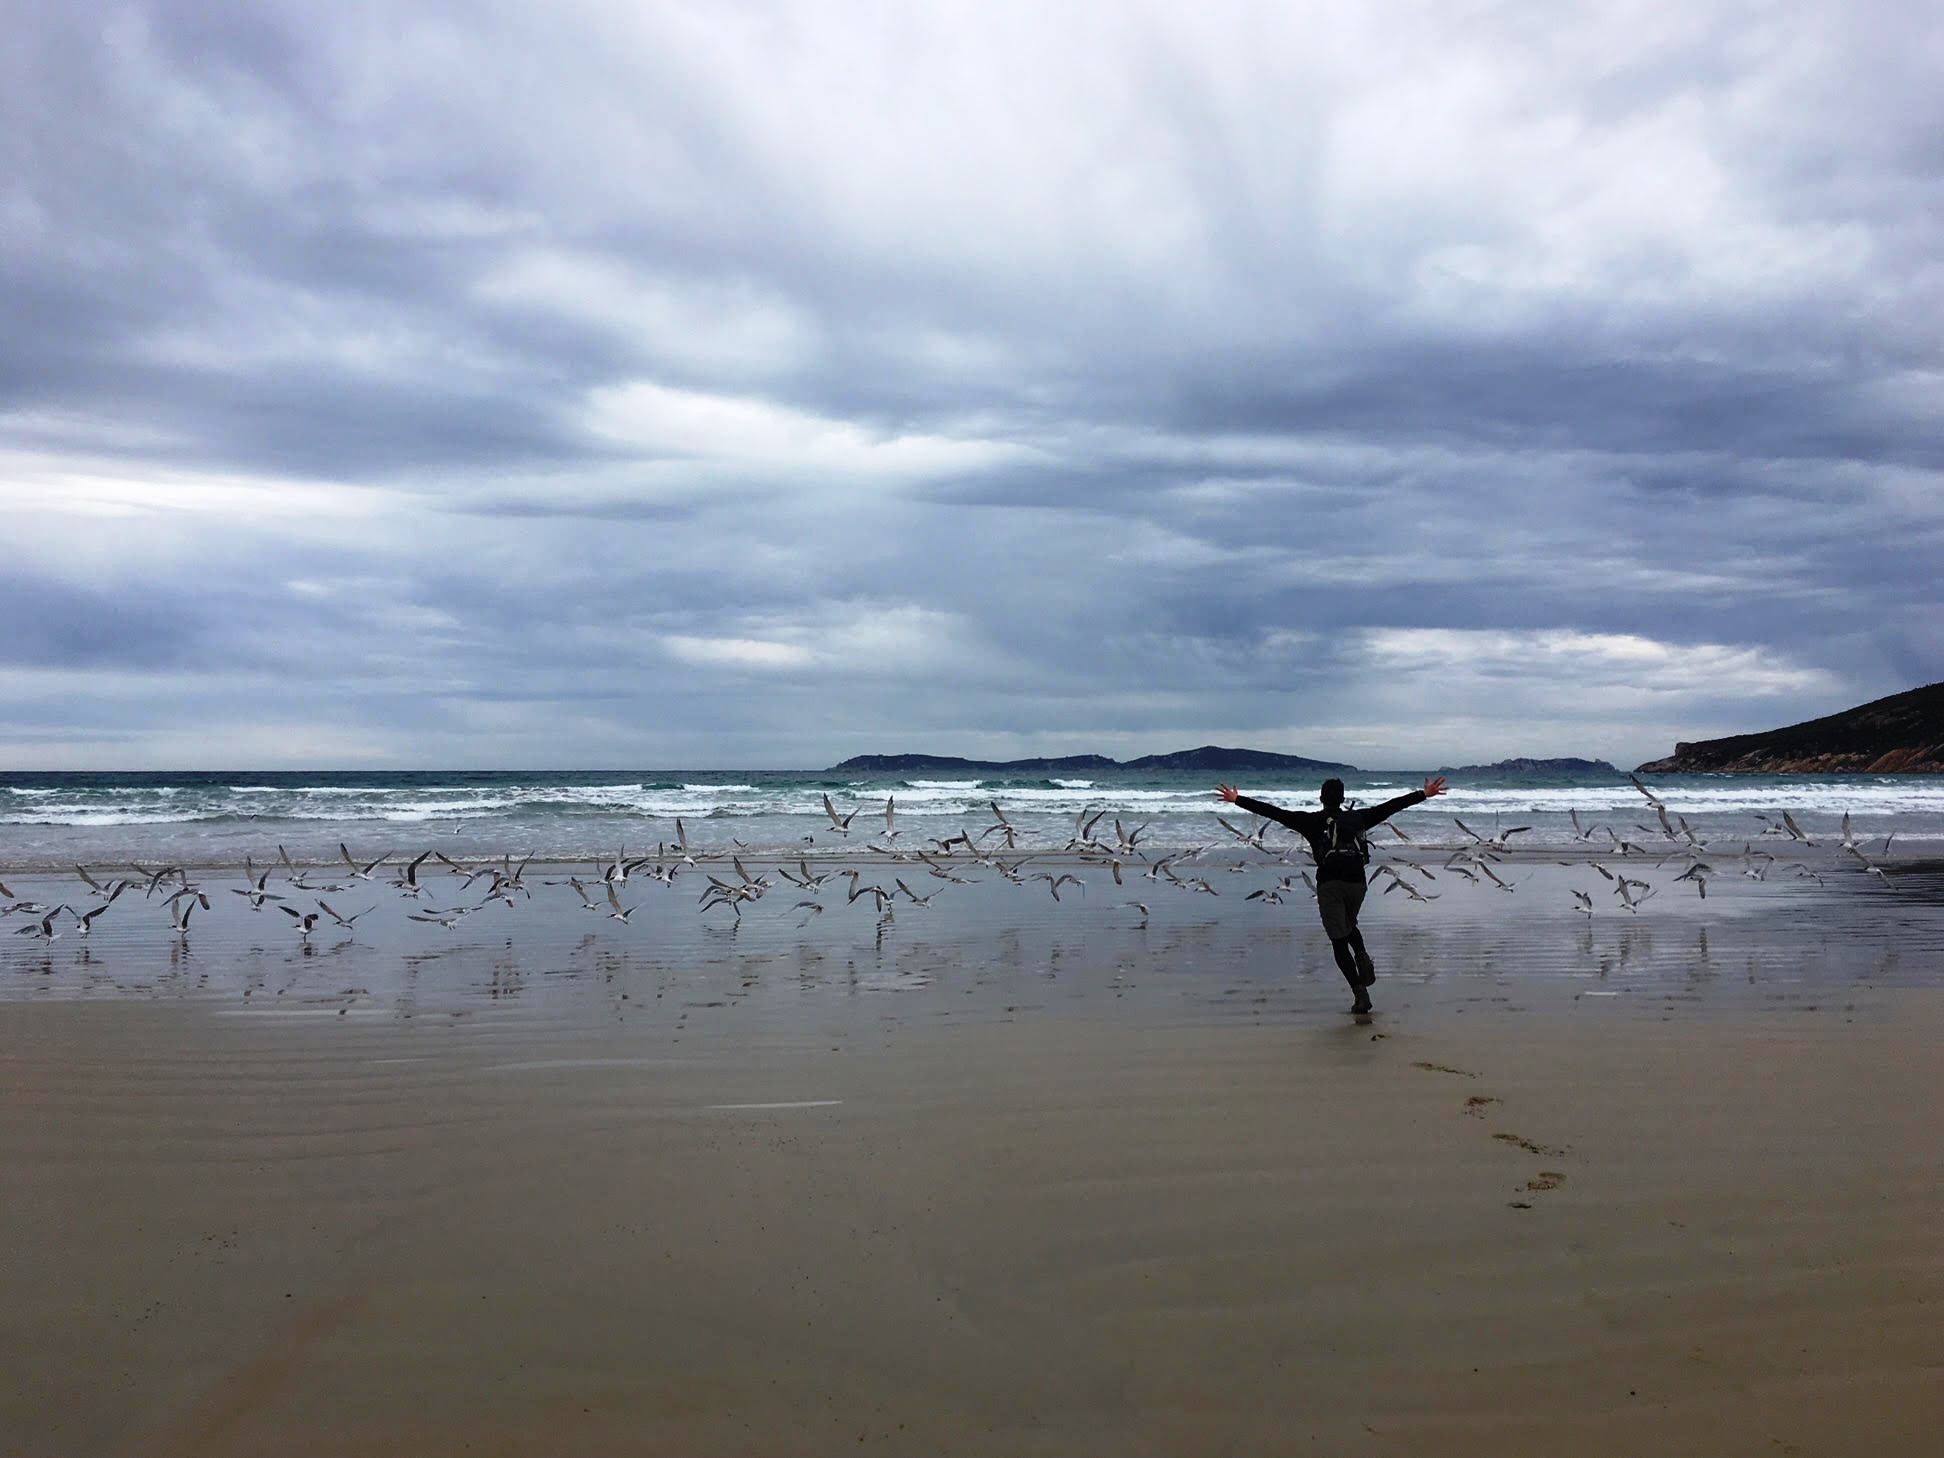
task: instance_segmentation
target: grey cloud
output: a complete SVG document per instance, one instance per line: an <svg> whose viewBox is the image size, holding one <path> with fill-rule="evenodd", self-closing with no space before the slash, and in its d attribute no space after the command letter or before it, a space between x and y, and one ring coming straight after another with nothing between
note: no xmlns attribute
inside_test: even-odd
<svg viewBox="0 0 1944 1458"><path fill-rule="evenodd" d="M71 669L148 666L163 662L188 667L196 660L185 639L184 624L201 615L202 601L185 596L172 603L135 601L131 594L60 581L33 571L0 577L0 620L8 625L7 646L0 650L0 666Z"/></svg>
<svg viewBox="0 0 1944 1458"><path fill-rule="evenodd" d="M1424 674L1373 675L1359 656L1378 628L1635 635L1677 645L1733 644L1835 679L1857 700L1937 674L1939 206L1944 126L1917 19L1881 4L1837 31L1806 4L1751 32L1736 5L1653 19L1595 8L1566 26L1536 5L1470 18L1264 15L1254 39L1224 10L998 7L883 30L869 17L662 7L421 5L388 26L330 7L213 8L183 1L113 11L28 3L0 69L0 455L113 470L166 497L186 474L387 487L401 505L347 522L201 512L143 530L33 502L6 591L16 665L163 666L185 687L169 718L299 711L446 751L477 733L474 762L530 755L553 704L594 754L727 752L797 762L925 735L946 751L1090 734L1137 751L1239 729L1289 743L1348 691L1393 724L1423 718ZM1689 690L1682 713L1748 728L1838 706L1807 686L1739 706ZM1521 750L1537 701L1493 715L1489 693L1470 706L1452 760ZM162 708L77 694L1 719L67 712L105 739ZM602 394L642 383L686 394L630 436L597 418ZM1575 721L1653 753L1668 713L1603 709ZM937 636L895 671L870 659L872 618ZM61 563L62 532L91 532L87 566ZM196 666L254 675L255 689L200 684ZM1445 90L1448 50L1479 94ZM1571 698L1568 667L1535 688Z"/></svg>

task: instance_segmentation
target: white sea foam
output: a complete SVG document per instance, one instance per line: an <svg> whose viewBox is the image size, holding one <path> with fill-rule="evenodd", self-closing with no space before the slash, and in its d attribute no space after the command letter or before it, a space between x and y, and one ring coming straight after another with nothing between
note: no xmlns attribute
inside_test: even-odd
<svg viewBox="0 0 1944 1458"><path fill-rule="evenodd" d="M76 810L62 813L26 813L0 816L0 825L43 826L111 826L184 823L214 818L207 813L184 813Z"/></svg>
<svg viewBox="0 0 1944 1458"><path fill-rule="evenodd" d="M1844 810L1944 814L1944 784L1897 782L1814 782L1650 786L1671 812L1697 814L1764 811L1781 809L1840 812ZM1634 810L1650 816L1652 808L1632 786L1617 786L1452 788L1440 802L1451 808L1475 806L1544 812Z"/></svg>

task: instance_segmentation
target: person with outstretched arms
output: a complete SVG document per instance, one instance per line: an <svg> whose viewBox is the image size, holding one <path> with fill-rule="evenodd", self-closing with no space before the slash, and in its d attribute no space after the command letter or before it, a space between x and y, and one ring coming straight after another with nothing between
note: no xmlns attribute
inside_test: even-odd
<svg viewBox="0 0 1944 1458"><path fill-rule="evenodd" d="M1216 792L1222 800L1297 831L1308 842L1317 866L1316 887L1319 912L1338 965L1354 993L1352 1013L1367 1013L1373 1009L1368 990L1377 976L1356 920L1367 891L1368 831L1397 812L1446 792L1443 777L1426 778L1423 788L1367 808L1345 806L1343 781L1333 778L1320 785L1321 811L1293 811L1239 794L1233 785L1219 784Z"/></svg>

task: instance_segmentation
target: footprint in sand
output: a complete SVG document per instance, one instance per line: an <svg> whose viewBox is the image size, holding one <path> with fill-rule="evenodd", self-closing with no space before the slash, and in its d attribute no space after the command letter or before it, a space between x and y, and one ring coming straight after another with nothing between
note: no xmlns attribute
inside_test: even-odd
<svg viewBox="0 0 1944 1458"><path fill-rule="evenodd" d="M1565 1149L1549 1147L1512 1132L1496 1132L1491 1136L1494 1140L1511 1145L1529 1154L1558 1157L1569 1153ZM1540 1170L1536 1176L1524 1183L1522 1193L1542 1193L1556 1189L1566 1181L1565 1172L1553 1170ZM1521 1199L1507 1202L1511 1209L1533 1209L1532 1201ZM1469 1102L1467 1112L1478 1112Z"/></svg>
<svg viewBox="0 0 1944 1458"><path fill-rule="evenodd" d="M1498 1132L1490 1136L1496 1140L1513 1145L1528 1153L1554 1157L1564 1156L1568 1151L1564 1149L1545 1146L1514 1133Z"/></svg>
<svg viewBox="0 0 1944 1458"><path fill-rule="evenodd" d="M1494 1140L1514 1146L1529 1154L1557 1158L1569 1154L1567 1149L1547 1146L1512 1132L1494 1132L1491 1136ZM1542 1170L1522 1188L1527 1192L1543 1192L1555 1189L1565 1182L1566 1176L1561 1171ZM1497 1095L1472 1095L1465 1098L1464 1114L1483 1119L1491 1106L1503 1102ZM1475 1079L1479 1074L1468 1070L1426 1061L1417 1061L1411 1066L1426 1071L1443 1073ZM1508 1202L1513 1209L1532 1209L1531 1201L1516 1200Z"/></svg>

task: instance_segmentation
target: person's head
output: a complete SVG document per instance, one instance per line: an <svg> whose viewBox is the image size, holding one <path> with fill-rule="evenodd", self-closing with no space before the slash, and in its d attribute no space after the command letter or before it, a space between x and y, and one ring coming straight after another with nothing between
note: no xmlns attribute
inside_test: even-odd
<svg viewBox="0 0 1944 1458"><path fill-rule="evenodd" d="M1323 782L1320 788L1320 799L1326 809L1336 809L1343 803L1345 786L1340 779L1332 778Z"/></svg>

